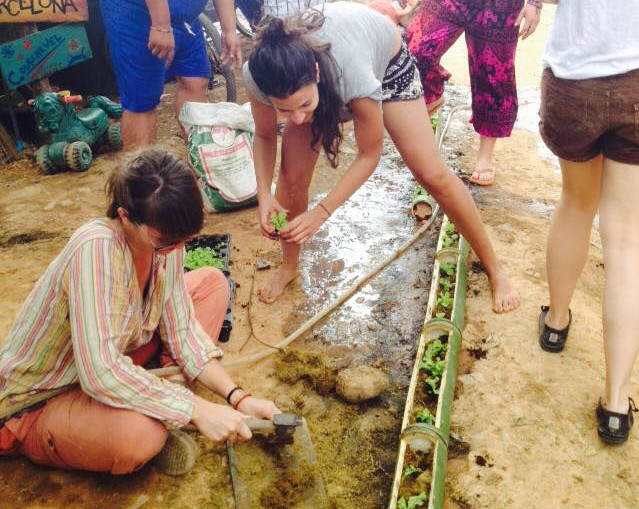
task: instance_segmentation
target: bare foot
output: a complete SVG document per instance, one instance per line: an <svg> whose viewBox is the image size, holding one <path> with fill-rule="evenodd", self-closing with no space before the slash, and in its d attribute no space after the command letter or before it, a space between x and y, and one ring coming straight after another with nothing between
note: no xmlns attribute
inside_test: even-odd
<svg viewBox="0 0 639 509"><path fill-rule="evenodd" d="M263 302L269 304L275 301L281 294L287 285L297 277L298 273L297 269L292 269L282 266L280 266L270 279L260 288L258 290L257 294L259 299Z"/></svg>
<svg viewBox="0 0 639 509"><path fill-rule="evenodd" d="M493 305L493 311L496 313L504 313L512 311L520 306L518 291L513 286L508 277L500 270L495 276L489 279L492 291Z"/></svg>

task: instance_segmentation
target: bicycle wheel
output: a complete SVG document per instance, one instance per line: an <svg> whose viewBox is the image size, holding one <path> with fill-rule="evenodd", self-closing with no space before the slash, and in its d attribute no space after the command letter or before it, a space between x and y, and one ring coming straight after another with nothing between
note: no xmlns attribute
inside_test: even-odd
<svg viewBox="0 0 639 509"><path fill-rule="evenodd" d="M232 69L227 65L222 65L221 60L221 53L222 49L221 40L221 36L215 24L204 14L200 14L198 18L203 30L207 49L207 53L211 66L212 75L209 81L209 91L224 86L226 93L225 101L229 102L236 102L236 83L235 76Z"/></svg>
<svg viewBox="0 0 639 509"><path fill-rule="evenodd" d="M243 35L248 38L253 38L254 34L253 28L251 24L239 7L236 7L236 27L239 32Z"/></svg>

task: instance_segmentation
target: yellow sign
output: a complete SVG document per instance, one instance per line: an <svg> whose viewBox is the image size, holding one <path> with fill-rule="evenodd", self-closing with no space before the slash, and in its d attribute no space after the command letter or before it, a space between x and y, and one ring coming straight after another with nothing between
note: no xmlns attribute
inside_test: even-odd
<svg viewBox="0 0 639 509"><path fill-rule="evenodd" d="M88 20L88 15L87 0L0 0L0 23L43 22L59 22L82 21Z"/></svg>

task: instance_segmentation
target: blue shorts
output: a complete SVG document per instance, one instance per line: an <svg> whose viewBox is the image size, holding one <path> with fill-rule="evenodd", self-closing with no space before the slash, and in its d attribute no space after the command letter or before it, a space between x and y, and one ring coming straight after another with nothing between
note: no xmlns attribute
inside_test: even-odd
<svg viewBox="0 0 639 509"><path fill-rule="evenodd" d="M175 49L174 60L169 68L165 68L165 62L154 56L147 47L150 28L150 17L144 0L101 0L100 5L107 32L107 36L121 102L123 108L136 113L147 112L157 107L166 81L175 77L195 77L210 78L211 72L204 37L197 16L204 8L206 0L181 0L170 2ZM174 4L188 7L174 8Z"/></svg>

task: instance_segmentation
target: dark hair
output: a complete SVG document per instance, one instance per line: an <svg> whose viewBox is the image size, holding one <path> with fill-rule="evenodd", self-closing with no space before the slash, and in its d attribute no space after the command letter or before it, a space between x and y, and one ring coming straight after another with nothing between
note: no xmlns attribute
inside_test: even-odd
<svg viewBox="0 0 639 509"><path fill-rule="evenodd" d="M126 210L131 221L138 224L145 224L157 230L169 239L182 239L197 234L202 228L204 220L203 201L195 176L186 164L173 154L161 149L147 149L137 153L127 162L119 166L111 175L106 184L106 193L110 202L107 211L107 216L114 219L118 217L117 211L120 206Z"/></svg>
<svg viewBox="0 0 639 509"><path fill-rule="evenodd" d="M312 9L284 20L277 18L267 18L258 29L255 45L248 61L250 73L257 86L263 94L282 99L287 98L304 86L316 82L316 62L319 67L320 80L318 84L319 102L314 114L311 126L313 138L311 143L313 147L320 141L332 166L337 167L339 145L343 139L341 121L345 106L337 90L336 64L329 51L331 43L322 43L307 35L322 26L324 19L323 13Z"/></svg>

